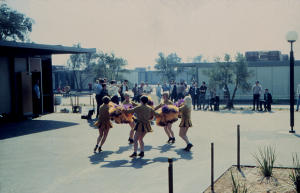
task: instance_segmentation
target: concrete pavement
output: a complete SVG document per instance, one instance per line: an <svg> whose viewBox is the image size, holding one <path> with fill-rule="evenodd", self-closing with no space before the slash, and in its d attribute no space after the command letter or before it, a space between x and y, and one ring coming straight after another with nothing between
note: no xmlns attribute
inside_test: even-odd
<svg viewBox="0 0 300 193"><path fill-rule="evenodd" d="M193 127L188 130L188 137L194 146L190 153L180 150L186 146L183 140L178 136L179 128L179 121L173 124L176 140L175 144L165 144L168 138L161 127L153 125L154 132L145 135L145 157L134 159L128 157L133 151L133 146L127 143L130 126L114 124L103 147L103 153L92 153L99 131L92 126L96 119L90 120L80 119L81 114L70 114L54 113L31 120L14 123L0 124L0 192L31 192L74 192L124 192L128 193L147 192L168 192L168 166L167 159L170 157L174 158L174 192L203 192L210 184L210 150L211 142L214 142L215 150L215 180L232 165L236 165L236 132L237 124L240 124L241 132L241 165L256 165L251 153L258 153L258 147L263 147L270 144L276 147L278 154L276 165L291 166L292 162L292 153L297 152L300 156L300 114L295 112L295 126L296 134L289 134L289 111L274 111L269 113L255 112L247 110L240 111L239 110L214 112L192 111L192 119Z"/></svg>

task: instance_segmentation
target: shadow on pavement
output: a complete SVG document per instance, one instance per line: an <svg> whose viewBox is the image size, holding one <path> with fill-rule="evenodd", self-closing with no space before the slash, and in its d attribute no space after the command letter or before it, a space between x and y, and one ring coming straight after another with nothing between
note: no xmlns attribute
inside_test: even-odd
<svg viewBox="0 0 300 193"><path fill-rule="evenodd" d="M118 148L120 149L116 151L116 154L121 154L126 151L131 150L133 150L133 145L131 144L127 146L122 146Z"/></svg>
<svg viewBox="0 0 300 193"><path fill-rule="evenodd" d="M177 147L172 145L174 144L166 144L162 146L158 146L157 148L152 148L155 149L160 150L160 153L163 153L172 150L170 149Z"/></svg>
<svg viewBox="0 0 300 193"><path fill-rule="evenodd" d="M99 164L100 162L104 162L104 159L108 157L110 155L114 153L113 151L103 151L99 153L94 153L93 155L89 156L91 164Z"/></svg>
<svg viewBox="0 0 300 193"><path fill-rule="evenodd" d="M87 119L87 124L88 122L89 126L95 128L93 129L98 129L98 128L94 126L95 122L99 119L95 118L91 118L93 119Z"/></svg>
<svg viewBox="0 0 300 193"><path fill-rule="evenodd" d="M175 150L176 153L182 157L179 159L185 159L189 160L193 159L192 154L194 154L190 151L185 151L181 149L179 149Z"/></svg>
<svg viewBox="0 0 300 193"><path fill-rule="evenodd" d="M295 133L294 134L295 136L300 138L300 135Z"/></svg>
<svg viewBox="0 0 300 193"><path fill-rule="evenodd" d="M78 123L60 121L46 120L31 120L27 121L9 123L5 123L0 125L1 129L0 130L0 140L26 135L31 134L58 129L65 128L63 127L68 127L78 125Z"/></svg>

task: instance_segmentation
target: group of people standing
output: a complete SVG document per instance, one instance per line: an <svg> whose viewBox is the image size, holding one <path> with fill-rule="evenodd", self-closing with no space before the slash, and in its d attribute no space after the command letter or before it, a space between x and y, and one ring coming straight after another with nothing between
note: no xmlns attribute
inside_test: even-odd
<svg viewBox="0 0 300 193"><path fill-rule="evenodd" d="M144 156L144 144L143 139L148 132L153 132L150 122L152 116L158 117L163 116L156 111L165 105L171 105L175 104L169 99L169 92L166 91L162 93L163 101L154 108L148 105L148 98L147 93L150 94L152 90L150 89L146 90L146 95L142 89L138 90L142 92L142 96L136 95L139 96L140 104L136 103L130 99L130 95L128 91L127 80L125 80L121 86L116 86L121 97L122 103L124 105L131 105L134 107L123 111L127 114L135 114L137 122L136 123L133 121L129 123L130 128L129 139L128 138L129 143L134 144L134 152L130 157ZM99 108L97 104L97 115L98 119L97 126L99 131L99 135L97 139L97 143L93 151L102 151L102 147L105 142L110 129L113 127L110 117L109 112L109 103L110 101L117 104L118 101L114 100L113 99L115 95L115 88L112 88L112 93L110 97L108 92L104 93L106 89L106 84L104 79L99 79L99 84L97 84L97 93L96 97L99 102ZM179 125L180 128L179 135L186 143L188 145L182 150L189 151L193 146L189 141L187 135L188 128L192 126L191 118L191 114L192 100L190 96L186 96L184 99L184 105L178 109L181 114L181 122ZM172 124L169 124L163 128L165 132L169 138L167 143L175 143L175 136L172 130ZM141 151L138 155L137 153L138 143L139 143ZM111 81L111 87L114 87L115 82ZM145 87L143 85L141 88ZM98 95L99 89L100 91Z"/></svg>

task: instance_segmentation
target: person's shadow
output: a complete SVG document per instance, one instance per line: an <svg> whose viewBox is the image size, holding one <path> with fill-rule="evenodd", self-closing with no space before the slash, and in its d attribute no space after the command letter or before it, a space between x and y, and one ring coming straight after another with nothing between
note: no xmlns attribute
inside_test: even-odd
<svg viewBox="0 0 300 193"><path fill-rule="evenodd" d="M160 153L163 153L171 150L171 148L175 148L176 147L172 145L174 144L166 144L164 145L156 147L158 148L154 148L152 149L156 149L160 150Z"/></svg>
<svg viewBox="0 0 300 193"><path fill-rule="evenodd" d="M193 159L192 154L194 154L190 151L185 151L181 149L178 149L174 151L179 155L180 155L181 158L179 159L185 159L189 160Z"/></svg>
<svg viewBox="0 0 300 193"><path fill-rule="evenodd" d="M116 151L116 154L121 154L126 151L131 150L132 150L133 145L131 144L128 146L122 146L118 148L120 149Z"/></svg>
<svg viewBox="0 0 300 193"><path fill-rule="evenodd" d="M87 158L91 159L90 160L91 164L96 165L94 164L99 164L101 162L105 162L104 159L108 157L110 155L116 152L110 151L103 151L99 153L95 153Z"/></svg>

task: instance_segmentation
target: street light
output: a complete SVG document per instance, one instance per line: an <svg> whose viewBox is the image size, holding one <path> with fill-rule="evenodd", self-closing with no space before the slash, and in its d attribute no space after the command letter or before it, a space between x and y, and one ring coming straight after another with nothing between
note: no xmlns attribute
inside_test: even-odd
<svg viewBox="0 0 300 193"><path fill-rule="evenodd" d="M290 129L289 133L295 133L294 129L293 131L294 123L294 59L292 46L293 42L295 42L298 38L298 34L294 31L289 31L286 36L286 40L291 43L290 61L290 121L291 131Z"/></svg>

